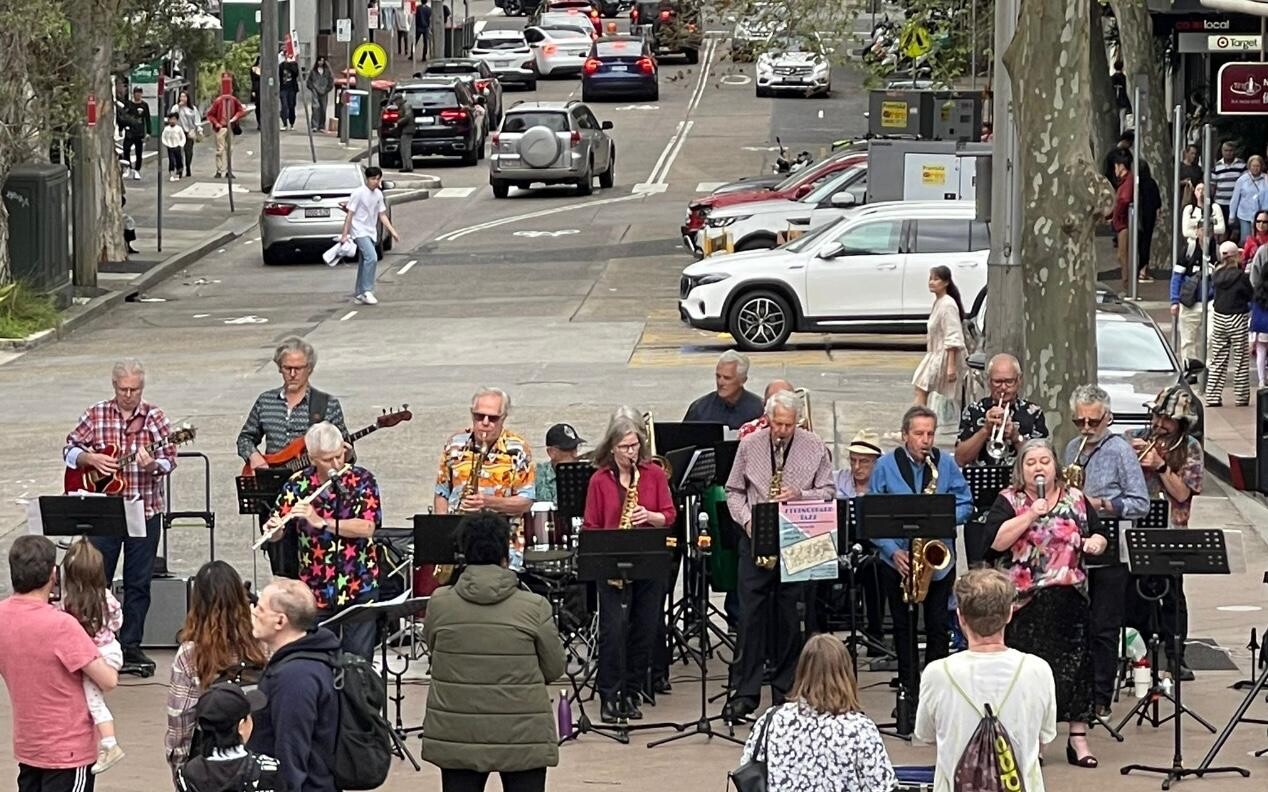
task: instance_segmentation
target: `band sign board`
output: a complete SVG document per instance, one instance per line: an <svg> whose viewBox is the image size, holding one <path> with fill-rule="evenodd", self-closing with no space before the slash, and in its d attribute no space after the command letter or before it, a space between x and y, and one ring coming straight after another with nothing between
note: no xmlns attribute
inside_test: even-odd
<svg viewBox="0 0 1268 792"><path fill-rule="evenodd" d="M906 128L908 124L908 104L904 101L882 101L881 106L881 126L885 128Z"/></svg>
<svg viewBox="0 0 1268 792"><path fill-rule="evenodd" d="M352 39L352 19L338 19L336 22L336 41L339 43L350 43Z"/></svg>
<svg viewBox="0 0 1268 792"><path fill-rule="evenodd" d="M1222 115L1268 115L1268 63L1256 62L1229 62L1220 67L1217 77L1218 90L1217 97L1217 114Z"/></svg>
<svg viewBox="0 0 1268 792"><path fill-rule="evenodd" d="M906 26L900 35L899 45L905 55L911 58L917 58L926 54L932 49L932 41L928 30L922 26L913 23Z"/></svg>
<svg viewBox="0 0 1268 792"><path fill-rule="evenodd" d="M1255 51L1262 49L1262 37L1258 35L1209 35L1207 39L1208 51Z"/></svg>
<svg viewBox="0 0 1268 792"><path fill-rule="evenodd" d="M372 42L367 42L360 45L353 51L352 58L353 67L359 76L370 79L376 78L384 72L388 65L388 56L386 50L381 46Z"/></svg>

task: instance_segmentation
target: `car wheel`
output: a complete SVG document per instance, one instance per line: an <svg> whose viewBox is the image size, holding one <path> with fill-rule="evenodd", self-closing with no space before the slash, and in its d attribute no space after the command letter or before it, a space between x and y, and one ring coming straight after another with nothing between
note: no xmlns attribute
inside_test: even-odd
<svg viewBox="0 0 1268 792"><path fill-rule="evenodd" d="M616 157L615 150L612 150L610 154L608 169L599 175L599 186L604 189L610 189L614 186L615 180L615 173Z"/></svg>
<svg viewBox="0 0 1268 792"><path fill-rule="evenodd" d="M659 90L658 86L654 87L648 96L648 101L659 101Z"/></svg>
<svg viewBox="0 0 1268 792"><path fill-rule="evenodd" d="M776 247L776 241L768 237L757 237L748 239L735 247L736 252L772 249Z"/></svg>
<svg viewBox="0 0 1268 792"><path fill-rule="evenodd" d="M262 260L265 265L277 265L283 263L283 258L277 251L272 248L262 248Z"/></svg>
<svg viewBox="0 0 1268 792"><path fill-rule="evenodd" d="M384 234L380 236L380 247L382 251L389 252L393 249L394 241L390 234Z"/></svg>
<svg viewBox="0 0 1268 792"><path fill-rule="evenodd" d="M727 329L741 349L747 351L770 351L782 347L792 333L794 316L788 302L783 296L771 291L755 291L744 295L735 302L728 317Z"/></svg>
<svg viewBox="0 0 1268 792"><path fill-rule="evenodd" d="M485 139L488 137L483 135L477 147L477 161L485 159L485 152L487 140Z"/></svg>
<svg viewBox="0 0 1268 792"><path fill-rule="evenodd" d="M478 163L480 156L480 141L475 141L470 149L464 152L461 157L461 164L465 166L470 166Z"/></svg>
<svg viewBox="0 0 1268 792"><path fill-rule="evenodd" d="M535 80L524 83L525 90L530 91L536 91L537 87L537 82Z"/></svg>
<svg viewBox="0 0 1268 792"><path fill-rule="evenodd" d="M588 164L587 170L581 179L577 182L577 195L582 196L587 196L593 194L593 161Z"/></svg>
<svg viewBox="0 0 1268 792"><path fill-rule="evenodd" d="M768 97L770 94L769 90L764 88L760 86L756 86L755 93L756 97L761 98Z"/></svg>
<svg viewBox="0 0 1268 792"><path fill-rule="evenodd" d="M498 180L493 180L491 184L492 191L495 199L504 199L508 197L510 187L508 183Z"/></svg>
<svg viewBox="0 0 1268 792"><path fill-rule="evenodd" d="M401 160L399 156L379 153L379 166L384 169L399 169L401 166Z"/></svg>
<svg viewBox="0 0 1268 792"><path fill-rule="evenodd" d="M519 0L505 0L503 7L504 14L509 17L512 16L522 15L525 11L523 3Z"/></svg>
<svg viewBox="0 0 1268 792"><path fill-rule="evenodd" d="M698 49L685 49L684 52L687 64L694 64L698 63L699 57Z"/></svg>

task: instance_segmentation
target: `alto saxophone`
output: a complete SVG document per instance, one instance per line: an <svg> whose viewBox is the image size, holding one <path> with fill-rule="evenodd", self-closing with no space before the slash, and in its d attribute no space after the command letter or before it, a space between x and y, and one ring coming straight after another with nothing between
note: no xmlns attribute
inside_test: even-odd
<svg viewBox="0 0 1268 792"><path fill-rule="evenodd" d="M472 450L478 454L472 462L469 478L465 483L461 493L459 507L462 500L473 496L479 491L479 479L484 459L487 454L487 447L483 445L476 447L473 436ZM452 578L455 566L451 564L436 565L434 577L438 585L447 585Z"/></svg>
<svg viewBox="0 0 1268 792"><path fill-rule="evenodd" d="M777 442L773 444L774 454L774 468L768 489L767 496L768 502L776 500L782 490L782 483L785 458L784 453L784 443ZM778 556L760 556L755 559L755 564L759 569L772 570L777 566Z"/></svg>
<svg viewBox="0 0 1268 792"><path fill-rule="evenodd" d="M912 542L909 558L911 573L901 579L904 602L920 604L925 600L935 572L946 569L951 564L951 551L944 542L934 539L930 540L915 538ZM929 471L929 479L921 492L925 495L932 495L936 493L939 476L937 467L930 456L925 458Z"/></svg>

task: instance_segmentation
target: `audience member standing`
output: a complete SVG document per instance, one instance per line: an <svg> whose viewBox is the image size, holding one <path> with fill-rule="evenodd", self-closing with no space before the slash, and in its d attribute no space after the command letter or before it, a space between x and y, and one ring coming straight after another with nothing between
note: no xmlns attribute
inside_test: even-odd
<svg viewBox="0 0 1268 792"><path fill-rule="evenodd" d="M1253 155L1248 159L1246 170L1238 178L1234 185L1228 217L1228 223L1239 230L1238 241L1243 243L1251 238L1254 229L1253 220L1260 209L1268 209L1268 174L1265 174L1265 160L1258 155Z"/></svg>
<svg viewBox="0 0 1268 792"><path fill-rule="evenodd" d="M176 775L177 792L284 792L287 788L281 774L279 763L271 757L248 751L245 746L253 731L252 713L261 711L268 705L267 697L257 689L245 690L231 683L220 683L209 688L199 701L196 712L198 725L204 737L202 753L184 764Z"/></svg>
<svg viewBox="0 0 1268 792"><path fill-rule="evenodd" d="M1228 222L1228 233L1230 238L1234 236L1237 225L1231 211L1232 199L1237 181L1247 169L1247 163L1236 155L1237 150L1233 141L1224 141L1221 146L1221 158L1216 161L1211 170L1211 176L1215 201L1220 207L1224 216Z"/></svg>
<svg viewBox="0 0 1268 792"><path fill-rule="evenodd" d="M1213 292L1212 313L1207 364L1207 376L1205 403L1208 408L1222 406L1226 376L1231 368L1234 389L1234 399L1237 406L1249 405L1248 337L1251 301L1253 292L1249 276L1241 268L1241 251L1234 242L1223 242L1220 247L1220 265L1210 277Z"/></svg>

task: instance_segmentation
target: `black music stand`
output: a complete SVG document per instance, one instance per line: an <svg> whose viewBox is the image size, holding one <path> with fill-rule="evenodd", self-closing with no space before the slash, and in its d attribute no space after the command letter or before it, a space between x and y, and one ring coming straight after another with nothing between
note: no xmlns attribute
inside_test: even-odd
<svg viewBox="0 0 1268 792"><path fill-rule="evenodd" d="M724 440L714 445L716 471L714 483L719 486L725 486L726 482L730 475L739 446L739 440Z"/></svg>
<svg viewBox="0 0 1268 792"><path fill-rule="evenodd" d="M684 448L711 448L724 440L725 426L719 423L690 421L676 422L664 422L656 421L654 429L654 442L658 452L663 454L669 451Z"/></svg>
<svg viewBox="0 0 1268 792"><path fill-rule="evenodd" d="M257 530L261 534L266 520L275 507L282 488L295 472L285 468L261 468L255 470L252 476L236 476L237 497L240 514L254 516L258 519ZM268 542L263 549L270 562L270 570L274 576L298 579L298 534L293 524L288 524L283 530L282 538L276 542Z"/></svg>
<svg viewBox="0 0 1268 792"><path fill-rule="evenodd" d="M864 543L871 544L861 536L858 515L858 509L855 504L857 498L838 498L838 540L837 544L840 562L848 574L847 593L849 600L850 633L845 642L850 651L852 664L856 679L858 672L858 648L860 644L866 645L873 654L882 658L894 657L895 653L863 631L859 630L858 596L862 586L858 581L860 565L868 560L880 563L874 551L867 549Z"/></svg>
<svg viewBox="0 0 1268 792"><path fill-rule="evenodd" d="M1129 570L1135 575L1159 575L1173 581L1183 574L1231 574L1224 532L1220 530L1132 529L1126 532ZM1159 689L1137 705L1143 720L1143 708L1151 701L1156 702L1159 695L1171 700L1174 707L1172 715L1167 718L1173 720L1174 748L1172 763L1169 767L1131 764L1119 769L1123 776L1137 770L1165 775L1161 788L1168 790L1172 783L1186 777L1220 773L1238 773L1247 778L1250 771L1239 767L1211 767L1206 762L1204 767L1189 769L1183 765L1181 714L1187 712L1214 732L1213 728L1182 704L1182 680L1178 674L1174 678L1174 696ZM1178 633L1172 636L1174 658L1179 659L1181 639ZM1179 599L1173 599L1176 620L1179 624ZM1156 598L1159 604L1166 593L1166 589Z"/></svg>
<svg viewBox="0 0 1268 792"><path fill-rule="evenodd" d="M463 518L463 515L449 514L440 515L430 514L415 514L413 518L413 543L415 567L427 565L457 565L461 562L458 547L458 528ZM453 579L458 578L456 573Z"/></svg>
<svg viewBox="0 0 1268 792"><path fill-rule="evenodd" d="M710 632L725 646L734 651L734 644L724 631L714 625L712 616L726 617L708 599L708 570L699 568L700 557L690 556L684 549L688 562L685 566L683 598L668 609L667 641L673 633L673 626L680 616L684 624L680 635L674 636L684 651L684 663L688 656L695 656L687 644L690 634L698 632L700 639L700 650L706 658L713 654ZM684 533L680 538L691 546L697 545L699 533L709 533L708 528L692 518L703 515L702 498L705 492L715 485L717 474L717 460L715 448L710 447L671 451L671 464L679 457L687 460L674 470L680 472L675 488L683 503ZM672 591L667 591L667 597L672 596ZM697 608L703 602L703 609Z"/></svg>
<svg viewBox="0 0 1268 792"><path fill-rule="evenodd" d="M913 539L945 539L954 541L956 532L955 496L950 494L920 495L873 494L858 499L856 506L863 537L873 541L887 539L907 541L909 548ZM908 648L911 661L908 678L901 680L897 693L896 720L894 724L887 724L880 731L905 740L910 740L914 725L919 672L916 602L907 602ZM907 590L915 591L914 566L910 566L907 581Z"/></svg>
<svg viewBox="0 0 1268 792"><path fill-rule="evenodd" d="M388 699L395 701L395 726L389 731L397 757L409 760L416 771L421 770L421 766L405 745L404 738L410 733L422 731L422 727L403 728L401 714L403 695L401 691L401 675L391 673L388 663L389 624L398 619L412 618L426 609L428 597L399 599L385 602L370 602L350 606L322 622L321 626L341 634L343 626L374 623L379 640L380 660L384 673L383 682L384 698L382 713L384 720L388 721ZM387 675L393 676L396 684L395 696L389 696Z"/></svg>
<svg viewBox="0 0 1268 792"><path fill-rule="evenodd" d="M57 496L42 496L38 498L41 520L41 532L46 536L95 536L105 538L125 539L129 537L124 498L116 496L61 495Z"/></svg>
<svg viewBox="0 0 1268 792"><path fill-rule="evenodd" d="M961 470L972 492L974 513L965 525L964 534L966 561L971 564L983 561L993 539L986 534L985 520L1001 491L1008 486L1012 470L1012 465L983 465L975 464L966 466Z"/></svg>
<svg viewBox="0 0 1268 792"><path fill-rule="evenodd" d="M589 481L596 470L590 462L564 462L556 466L556 493L557 521L564 526L563 531L566 535L575 535L574 519L579 520L584 517Z"/></svg>

